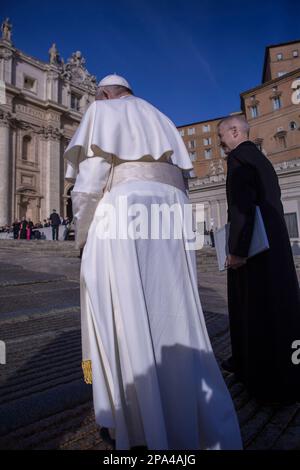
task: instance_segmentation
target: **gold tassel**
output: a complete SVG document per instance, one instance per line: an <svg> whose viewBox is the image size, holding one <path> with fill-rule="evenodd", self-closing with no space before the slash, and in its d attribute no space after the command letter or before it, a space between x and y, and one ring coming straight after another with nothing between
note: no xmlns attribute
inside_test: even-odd
<svg viewBox="0 0 300 470"><path fill-rule="evenodd" d="M84 360L86 361L82 361L82 371L83 369L84 380L86 384L92 384L92 364L91 360Z"/></svg>

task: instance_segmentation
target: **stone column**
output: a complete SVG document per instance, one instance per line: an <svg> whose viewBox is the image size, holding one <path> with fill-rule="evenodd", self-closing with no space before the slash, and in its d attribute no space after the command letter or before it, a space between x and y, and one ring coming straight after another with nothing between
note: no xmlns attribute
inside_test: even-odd
<svg viewBox="0 0 300 470"><path fill-rule="evenodd" d="M10 130L9 126L8 115L2 112L0 115L0 226L4 225L11 222L9 219L10 215L10 200L11 199L10 188Z"/></svg>
<svg viewBox="0 0 300 470"><path fill-rule="evenodd" d="M8 48L3 48L3 46L0 50L0 80L5 81L3 82L11 83L12 79L12 61L13 55L12 51Z"/></svg>
<svg viewBox="0 0 300 470"><path fill-rule="evenodd" d="M42 157L43 161L41 165L41 186L43 193L42 213L41 215L43 219L49 216L53 209L60 211L61 192L60 183L60 166L61 162L60 151L60 140L61 136L59 130L50 126L44 130L42 135L43 141L43 149L44 151Z"/></svg>
<svg viewBox="0 0 300 470"><path fill-rule="evenodd" d="M4 82L5 80L5 61L4 56L3 58L0 54L0 80Z"/></svg>
<svg viewBox="0 0 300 470"><path fill-rule="evenodd" d="M209 223L208 228L209 231L212 227L212 219L213 221L213 227L215 224L214 209L213 205L213 201L209 200L208 203L208 216L209 218L208 225Z"/></svg>
<svg viewBox="0 0 300 470"><path fill-rule="evenodd" d="M46 91L46 99L51 100L57 102L58 100L58 77L59 77L58 73L54 70L50 70L47 74Z"/></svg>
<svg viewBox="0 0 300 470"><path fill-rule="evenodd" d="M218 200L216 200L217 212L217 218L216 223L214 228L216 229L217 228L219 229L221 226L222 225L221 220L221 216L220 201Z"/></svg>

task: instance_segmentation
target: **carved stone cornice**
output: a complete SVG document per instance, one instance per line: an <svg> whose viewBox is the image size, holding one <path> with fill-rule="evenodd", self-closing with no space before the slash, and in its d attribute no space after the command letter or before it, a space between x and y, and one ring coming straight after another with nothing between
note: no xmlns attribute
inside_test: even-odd
<svg viewBox="0 0 300 470"><path fill-rule="evenodd" d="M43 126L36 132L41 135L41 137L47 140L49 139L54 140L60 140L63 135L64 135L63 130L56 127L50 126Z"/></svg>
<svg viewBox="0 0 300 470"><path fill-rule="evenodd" d="M274 166L276 172L280 172L286 170L300 170L300 159L292 159L294 160L285 161L278 163L277 162Z"/></svg>
<svg viewBox="0 0 300 470"><path fill-rule="evenodd" d="M196 190L202 188L206 186L210 187L213 184L221 185L221 186L225 185L226 177L226 175L222 173L217 175L212 175L200 178L196 178L189 181L189 190Z"/></svg>
<svg viewBox="0 0 300 470"><path fill-rule="evenodd" d="M17 186L16 193L19 194L20 194L28 196L33 195L31 196L36 196L37 192L35 189L27 187L28 186L19 186L18 188Z"/></svg>
<svg viewBox="0 0 300 470"><path fill-rule="evenodd" d="M0 109L0 126L3 127L10 127L11 124L13 124L14 118L13 114L7 111Z"/></svg>
<svg viewBox="0 0 300 470"><path fill-rule="evenodd" d="M194 191L198 189L205 189L206 185L208 188L214 183L225 184L226 179L225 174L218 174L220 175L208 176L200 178L196 178L189 181L189 190ZM286 173L293 173L300 174L300 158L281 162L273 165L276 172L279 176Z"/></svg>
<svg viewBox="0 0 300 470"><path fill-rule="evenodd" d="M23 130L32 132L37 131L37 128L35 127L31 124L23 122L18 122L18 127L22 129Z"/></svg>
<svg viewBox="0 0 300 470"><path fill-rule="evenodd" d="M224 174L225 172L223 162L223 160L219 159L218 161L214 160L212 160L209 166L209 169L208 176L213 177Z"/></svg>
<svg viewBox="0 0 300 470"><path fill-rule="evenodd" d="M47 73L47 79L50 80L57 80L59 78L59 74L58 71L53 70L49 70Z"/></svg>
<svg viewBox="0 0 300 470"><path fill-rule="evenodd" d="M259 107L260 101L255 98L251 98L249 101L248 108L257 107L258 105Z"/></svg>
<svg viewBox="0 0 300 470"><path fill-rule="evenodd" d="M67 63L63 63L62 68L61 77L68 82L73 85L86 88L90 93L95 93L97 86L96 81L96 77L89 73L85 66L85 60L80 51L77 51L72 54L71 58L68 59Z"/></svg>
<svg viewBox="0 0 300 470"><path fill-rule="evenodd" d="M272 91L271 95L269 97L270 100L272 100L276 98L280 98L280 97L282 94L282 92L278 90L274 91Z"/></svg>
<svg viewBox="0 0 300 470"><path fill-rule="evenodd" d="M276 138L286 137L287 133L287 131L283 129L278 130L280 129L278 129L276 133L274 135L275 139Z"/></svg>
<svg viewBox="0 0 300 470"><path fill-rule="evenodd" d="M8 48L4 47L1 44L0 47L0 59L8 60L12 58L13 54L12 50Z"/></svg>

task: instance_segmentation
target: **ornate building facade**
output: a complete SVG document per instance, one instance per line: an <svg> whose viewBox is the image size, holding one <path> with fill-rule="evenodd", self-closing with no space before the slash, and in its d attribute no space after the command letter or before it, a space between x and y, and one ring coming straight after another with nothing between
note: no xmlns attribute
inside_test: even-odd
<svg viewBox="0 0 300 470"><path fill-rule="evenodd" d="M241 94L241 113L245 114L250 126L250 137L271 161L278 175L282 193L282 199L287 224L292 244L300 248L300 40L266 47L262 84ZM197 179L193 180L190 185L190 199L195 203L203 203L205 208L205 220L207 229L220 227L227 221L227 210L225 186L226 178L226 162L217 138L217 124L221 118L209 121L199 122L179 127L179 131L183 137L194 164Z"/></svg>
<svg viewBox="0 0 300 470"><path fill-rule="evenodd" d="M63 153L78 125L85 110L95 97L96 89L96 78L87 71L81 51L74 52L66 62L61 58L54 43L49 50L49 62L43 62L24 53L15 47L12 41L12 27L8 19L2 23L0 45L0 227L24 216L36 222L48 217L54 208L63 216L72 216L70 193L72 185L64 180L65 171ZM274 165L280 181L284 209L292 243L300 245L300 40L266 47L262 84L241 94L241 109L236 114L244 113L250 125L250 137L262 150ZM177 127L192 158L197 178L191 181L189 194L192 202L204 204L206 229L216 228L226 223L227 211L225 188L226 174L226 163L223 152L218 143L217 124L221 118L211 119Z"/></svg>
<svg viewBox="0 0 300 470"><path fill-rule="evenodd" d="M7 18L1 25L2 37L0 41L0 226L10 223L16 218L24 216L36 222L48 217L54 208L63 216L71 215L70 197L71 185L64 182L64 165L63 156L64 150L76 129L87 106L94 100L96 89L96 78L87 71L84 59L80 51L74 52L67 62L60 58L56 45L54 43L49 51L49 62L43 62L24 53L15 47L12 41L12 27Z"/></svg>

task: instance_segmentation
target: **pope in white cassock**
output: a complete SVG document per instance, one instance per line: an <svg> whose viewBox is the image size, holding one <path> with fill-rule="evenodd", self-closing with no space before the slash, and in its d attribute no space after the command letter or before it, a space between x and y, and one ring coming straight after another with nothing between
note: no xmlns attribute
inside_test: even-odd
<svg viewBox="0 0 300 470"><path fill-rule="evenodd" d="M67 162L66 179L76 179L72 195L77 247L84 246L81 268L81 300L83 367L86 383L93 383L93 394L96 422L114 433L117 449L129 449L136 446L147 446L150 450L242 449L238 422L232 401L213 354L206 328L197 287L195 252L187 249L183 239L172 235L175 219L171 220L171 237L152 237L143 230L139 236L132 236L131 221L152 223L151 214L152 207L179 206L182 210L189 201L186 193L183 172L191 171L193 167L184 144L174 124L151 104L134 96L127 81L116 75L109 75L100 82L95 102L90 105L64 155ZM124 208L124 200L128 209L128 218ZM144 219L137 217L136 207ZM114 209L107 217L107 208Z"/></svg>

